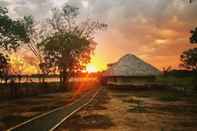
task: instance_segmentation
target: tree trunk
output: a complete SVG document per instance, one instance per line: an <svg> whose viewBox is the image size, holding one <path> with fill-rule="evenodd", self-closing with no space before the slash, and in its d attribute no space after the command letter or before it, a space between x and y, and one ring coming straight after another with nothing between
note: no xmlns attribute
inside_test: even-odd
<svg viewBox="0 0 197 131"><path fill-rule="evenodd" d="M69 79L67 71L65 70L61 72L60 73L60 87L64 89L68 89L68 77Z"/></svg>
<svg viewBox="0 0 197 131"><path fill-rule="evenodd" d="M43 88L47 87L46 86L45 80L45 76L46 75L42 74L42 81L41 79Z"/></svg>
<svg viewBox="0 0 197 131"><path fill-rule="evenodd" d="M59 84L60 88L63 88L64 83L63 80L63 72L60 72L59 78L60 82L60 84L59 82L60 86Z"/></svg>

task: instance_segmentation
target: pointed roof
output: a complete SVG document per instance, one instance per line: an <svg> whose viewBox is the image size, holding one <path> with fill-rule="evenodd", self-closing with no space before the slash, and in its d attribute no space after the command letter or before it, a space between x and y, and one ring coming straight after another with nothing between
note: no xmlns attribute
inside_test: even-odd
<svg viewBox="0 0 197 131"><path fill-rule="evenodd" d="M139 58L132 54L128 54L122 57L114 64L107 70L104 72L104 76L136 76L155 76L160 74L160 71L151 65L145 62Z"/></svg>

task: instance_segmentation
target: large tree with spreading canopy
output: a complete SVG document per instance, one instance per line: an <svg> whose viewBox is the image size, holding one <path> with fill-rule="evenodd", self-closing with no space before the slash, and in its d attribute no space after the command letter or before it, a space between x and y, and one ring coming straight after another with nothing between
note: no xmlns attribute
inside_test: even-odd
<svg viewBox="0 0 197 131"><path fill-rule="evenodd" d="M95 45L92 45L93 37L93 36L96 31L104 29L107 25L99 22L97 21L93 21L89 19L86 20L81 22L78 18L79 14L79 9L75 7L69 5L65 5L61 10L55 9L53 9L53 13L52 17L48 20L50 31L51 32L39 45L40 49L44 52L44 56L45 62L50 68L58 67L60 75L60 80L61 86L63 86L67 85L68 80L72 74L83 69L88 62L89 64L91 57L91 55L93 52Z"/></svg>

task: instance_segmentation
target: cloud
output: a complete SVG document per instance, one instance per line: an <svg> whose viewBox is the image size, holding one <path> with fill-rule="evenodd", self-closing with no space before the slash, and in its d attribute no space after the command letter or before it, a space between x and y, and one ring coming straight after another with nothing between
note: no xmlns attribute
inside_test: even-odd
<svg viewBox="0 0 197 131"><path fill-rule="evenodd" d="M1 0L0 3L1 6L4 7L8 6L9 4L7 1L3 0Z"/></svg>
<svg viewBox="0 0 197 131"><path fill-rule="evenodd" d="M112 35L116 37L108 37L111 35L110 32L106 35L102 36L106 39L108 38L114 42L110 43L121 49L125 46L124 53L134 53L145 58L149 61L161 68L162 64L157 64L163 60L164 66L168 64L172 64L173 66L178 65L179 57L182 51L194 46L189 44L189 35L190 30L196 26L197 21L197 17L195 17L195 13L197 10L197 4L195 1L192 5L176 0L172 1L160 0L152 0L148 1L142 0L137 1L133 0L131 1L124 1L125 6L113 6L105 12L106 18L110 18L108 20L110 27L117 31L117 35ZM124 43L119 41L129 41ZM105 41L110 41L109 39Z"/></svg>
<svg viewBox="0 0 197 131"><path fill-rule="evenodd" d="M107 31L96 35L96 39L99 44L96 51L96 54L100 59L101 55L106 63L116 61L118 57L127 53L133 53L138 55L142 57L156 65L160 68L162 64L157 63L168 63L163 65L171 64L175 65L174 61L178 64L179 55L182 51L193 46L189 44L189 31L195 27L197 22L196 11L197 13L197 3L195 0L191 5L184 0L88 0L88 8L84 8L82 5L81 0L12 0L0 0L0 4L8 7L11 11L12 16L21 16L28 15L32 14L36 19L44 19L49 15L51 8L57 7L61 7L65 3L71 4L81 8L81 12L83 16L87 16L95 18L108 23L109 26ZM114 51L109 53L109 49Z"/></svg>

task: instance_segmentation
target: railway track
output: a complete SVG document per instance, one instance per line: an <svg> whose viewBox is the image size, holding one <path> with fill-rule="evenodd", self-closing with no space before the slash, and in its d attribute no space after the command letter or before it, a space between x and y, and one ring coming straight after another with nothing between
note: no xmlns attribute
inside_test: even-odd
<svg viewBox="0 0 197 131"><path fill-rule="evenodd" d="M99 87L99 88L94 89L81 96L81 97L68 105L57 108L45 113L44 113L22 123L8 129L7 131L53 131L59 126L67 119L75 113L90 103L95 98L102 88L103 87Z"/></svg>

